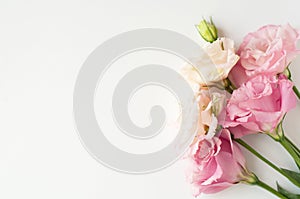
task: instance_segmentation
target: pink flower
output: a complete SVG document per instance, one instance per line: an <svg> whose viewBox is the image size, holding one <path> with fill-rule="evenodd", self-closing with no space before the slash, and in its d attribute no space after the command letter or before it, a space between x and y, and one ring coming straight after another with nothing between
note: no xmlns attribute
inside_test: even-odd
<svg viewBox="0 0 300 199"><path fill-rule="evenodd" d="M280 26L274 25L270 25L264 26L255 32L248 34L244 39L237 53L240 55L240 60L236 66L232 70L229 77L235 86L239 86L250 78L259 74L266 74L275 75L283 72L288 65L300 52L296 47L296 44L300 37L300 31L293 29L289 24Z"/></svg>
<svg viewBox="0 0 300 199"><path fill-rule="evenodd" d="M193 187L193 195L197 196L202 193L210 194L218 192L225 189L242 180L244 175L247 171L245 165L245 161L244 157L239 148L237 144L231 140L230 133L227 129L223 129L219 137L214 137L210 139L198 139L190 148L188 152L188 158L190 161L190 168L187 172L187 176L189 181Z"/></svg>
<svg viewBox="0 0 300 199"><path fill-rule="evenodd" d="M293 83L287 79L282 75L278 78L275 76L260 75L251 79L247 82L241 85L241 87L234 91L226 107L226 121L222 125L227 128L230 127L230 131L234 134L235 138L239 138L245 135L261 132L265 132L269 133L273 132L287 112L296 106L296 97L293 91Z"/></svg>

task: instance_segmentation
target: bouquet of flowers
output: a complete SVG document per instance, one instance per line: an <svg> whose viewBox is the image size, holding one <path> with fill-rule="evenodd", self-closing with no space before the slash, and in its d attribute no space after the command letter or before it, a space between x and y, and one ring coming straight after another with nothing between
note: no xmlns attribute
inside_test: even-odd
<svg viewBox="0 0 300 199"><path fill-rule="evenodd" d="M208 68L200 64L196 66L188 65L183 67L182 73L195 90L195 98L199 107L199 119L197 123L197 135L187 151L185 158L189 163L187 174L188 181L192 184L193 195L198 197L201 193L210 194L215 193L241 182L251 185L256 185L261 187L281 198L300 198L300 195L290 192L278 184L276 189L266 184L256 175L247 168L245 159L240 149L241 145L297 186L300 187L300 170L294 171L284 168L280 168L262 155L244 141L243 137L250 134L265 134L278 143L289 153L294 160L296 165L300 168L300 149L285 135L282 124L286 114L297 105L297 96L300 100L300 93L293 83L289 68L290 64L300 52L297 48L296 43L300 37L300 32L289 25L266 25L253 32L249 33L243 40L237 52L235 52L234 43L230 38L218 37L218 30L212 21L203 20L196 27L203 39L208 42L202 47L215 66ZM205 72L205 81L200 75Z"/></svg>

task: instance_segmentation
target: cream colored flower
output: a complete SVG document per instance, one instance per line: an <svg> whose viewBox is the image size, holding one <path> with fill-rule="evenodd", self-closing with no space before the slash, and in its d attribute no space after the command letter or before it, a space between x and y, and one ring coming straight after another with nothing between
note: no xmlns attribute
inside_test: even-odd
<svg viewBox="0 0 300 199"><path fill-rule="evenodd" d="M204 52L194 63L196 65L192 66L191 64L184 66L181 72L190 83L192 84L193 88L198 87L202 85L209 85L226 79L230 71L237 62L239 60L239 56L235 54L234 43L231 39L225 38L220 38L212 43L206 43L203 48Z"/></svg>
<svg viewBox="0 0 300 199"><path fill-rule="evenodd" d="M195 141L196 139L200 137L204 137L208 139L213 137L218 131L218 119L217 119L223 108L225 104L226 98L224 94L216 92L205 91L201 91L198 96L197 99L199 112L197 124L197 132Z"/></svg>

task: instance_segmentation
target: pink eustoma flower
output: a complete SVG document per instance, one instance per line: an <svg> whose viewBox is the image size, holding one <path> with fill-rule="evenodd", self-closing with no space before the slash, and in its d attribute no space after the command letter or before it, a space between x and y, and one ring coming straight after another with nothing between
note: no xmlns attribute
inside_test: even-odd
<svg viewBox="0 0 300 199"><path fill-rule="evenodd" d="M237 53L240 57L240 59L236 66L232 69L229 75L229 78L236 87L238 87L243 83L255 76L261 74L275 75L283 72L288 65L300 52L296 47L296 43L300 38L300 32L288 25L270 25L264 26L255 32L249 33L244 39Z"/></svg>
<svg viewBox="0 0 300 199"><path fill-rule="evenodd" d="M226 118L223 126L231 131L235 138L239 138L245 135L257 133L259 132L272 133L281 121L285 114L293 108L295 107L297 102L296 97L293 91L293 83L284 76L282 75L278 76L271 76L261 75L251 79L247 82L241 85L241 87L234 91L226 107Z"/></svg>
<svg viewBox="0 0 300 199"><path fill-rule="evenodd" d="M188 180L192 185L193 189L193 195L196 196L200 195L201 193L210 194L218 192L223 190L243 180L243 176L247 171L245 165L245 160L243 155L237 144L231 140L231 136L229 131L224 128L221 132L219 137L214 137L210 139L198 139L190 148L187 155L190 164L187 173Z"/></svg>

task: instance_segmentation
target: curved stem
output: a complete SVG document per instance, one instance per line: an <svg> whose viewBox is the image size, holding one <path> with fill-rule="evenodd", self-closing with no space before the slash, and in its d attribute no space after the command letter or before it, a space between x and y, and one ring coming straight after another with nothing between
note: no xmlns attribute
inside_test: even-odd
<svg viewBox="0 0 300 199"><path fill-rule="evenodd" d="M284 136L279 140L278 140L281 145L285 148L288 153L292 156L298 167L299 169L300 167L300 158L299 154L295 151L294 147L288 142L285 136Z"/></svg>
<svg viewBox="0 0 300 199"><path fill-rule="evenodd" d="M268 191L273 194L282 199L289 199L283 195L271 187L265 183L259 180L256 182L256 185Z"/></svg>
<svg viewBox="0 0 300 199"><path fill-rule="evenodd" d="M288 179L294 184L299 187L300 187L300 182L297 181L288 175L279 168L274 164L267 159L259 153L253 148L245 142L243 140L239 139L234 139L235 141L245 148L254 155L264 162L279 173Z"/></svg>
<svg viewBox="0 0 300 199"><path fill-rule="evenodd" d="M300 169L300 156L298 150L297 152L297 147L290 141L285 137L284 131L282 125L283 119L277 127L276 130L276 134L268 133L268 134L271 138L277 142L279 142L286 150L294 160L299 169Z"/></svg>
<svg viewBox="0 0 300 199"><path fill-rule="evenodd" d="M298 99L300 99L300 93L296 86L293 86L294 93L297 95Z"/></svg>
<svg viewBox="0 0 300 199"><path fill-rule="evenodd" d="M288 74L284 74L288 77L289 80L294 81L292 79L291 70L290 72L289 67L290 63L289 63L285 70L287 73ZM293 88L294 93L295 93L299 100L300 100L300 93L297 87L294 85Z"/></svg>

